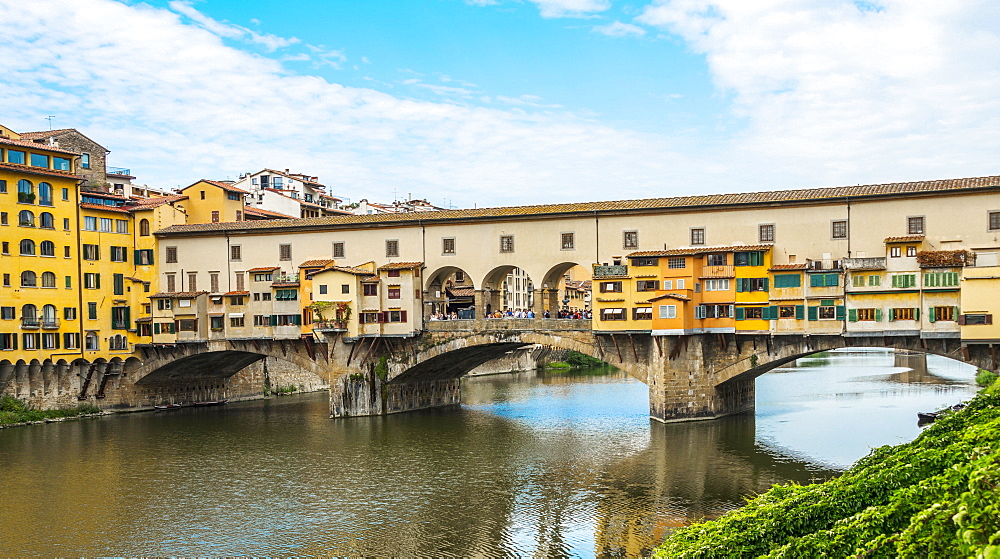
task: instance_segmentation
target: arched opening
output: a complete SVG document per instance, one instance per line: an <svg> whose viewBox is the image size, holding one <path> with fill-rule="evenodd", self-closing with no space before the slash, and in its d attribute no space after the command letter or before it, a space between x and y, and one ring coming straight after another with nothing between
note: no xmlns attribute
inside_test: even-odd
<svg viewBox="0 0 1000 559"><path fill-rule="evenodd" d="M92 331L86 333L85 338L85 349L89 351L96 351L100 349L99 337L97 333Z"/></svg>
<svg viewBox="0 0 1000 559"><path fill-rule="evenodd" d="M575 262L563 262L551 267L548 272L544 275L542 285L538 291L545 308L552 309L558 309L558 316L566 318L577 318L584 319L589 318L591 298L591 271Z"/></svg>
<svg viewBox="0 0 1000 559"><path fill-rule="evenodd" d="M520 268L510 265L496 267L485 276L482 285L484 311L487 318L535 318L536 314L542 315L547 308L536 308L535 286L527 272ZM551 313L555 313L554 309L547 309Z"/></svg>
<svg viewBox="0 0 1000 559"><path fill-rule="evenodd" d="M55 252L54 243L51 241L42 241L39 245L39 254L42 256L55 256Z"/></svg>
<svg viewBox="0 0 1000 559"><path fill-rule="evenodd" d="M447 266L438 269L425 277L425 320L458 319L470 319L475 318L475 288L474 281L462 268Z"/></svg>
<svg viewBox="0 0 1000 559"><path fill-rule="evenodd" d="M144 218L144 219L140 220L139 228L140 230L140 236L150 236L150 225L149 220Z"/></svg>
<svg viewBox="0 0 1000 559"><path fill-rule="evenodd" d="M19 249L20 255L35 255L35 242L30 239L22 239L19 244Z"/></svg>
<svg viewBox="0 0 1000 559"><path fill-rule="evenodd" d="M54 273L46 271L42 273L41 280L41 287L46 288L56 288L56 277Z"/></svg>
<svg viewBox="0 0 1000 559"><path fill-rule="evenodd" d="M39 227L44 228L50 229L54 229L54 218L52 214L48 212L42 212L39 216Z"/></svg>
<svg viewBox="0 0 1000 559"><path fill-rule="evenodd" d="M128 342L127 337L121 334L115 334L109 338L109 350L116 351L128 350Z"/></svg>
<svg viewBox="0 0 1000 559"><path fill-rule="evenodd" d="M38 203L41 205L51 206L53 202L52 195L52 187L49 183L45 182L41 182L38 186Z"/></svg>
<svg viewBox="0 0 1000 559"><path fill-rule="evenodd" d="M19 215L19 219L18 224L22 227L35 227L35 217L33 213L29 210L21 210L18 215Z"/></svg>
<svg viewBox="0 0 1000 559"><path fill-rule="evenodd" d="M35 201L34 184L25 179L18 180L18 203L24 203L33 204Z"/></svg>
<svg viewBox="0 0 1000 559"><path fill-rule="evenodd" d="M20 283L21 287L37 287L37 278L35 272L28 270L21 272L20 279Z"/></svg>
<svg viewBox="0 0 1000 559"><path fill-rule="evenodd" d="M51 304L45 304L42 309L42 328L53 328L58 327L57 314L57 310L55 306Z"/></svg>

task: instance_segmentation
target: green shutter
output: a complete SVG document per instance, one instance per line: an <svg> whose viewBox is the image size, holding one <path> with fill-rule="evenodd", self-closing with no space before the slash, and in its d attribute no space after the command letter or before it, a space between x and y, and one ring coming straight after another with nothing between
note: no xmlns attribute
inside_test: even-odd
<svg viewBox="0 0 1000 559"><path fill-rule="evenodd" d="M890 308L889 311L889 317L887 321L892 322L896 320L896 315L895 308Z"/></svg>
<svg viewBox="0 0 1000 559"><path fill-rule="evenodd" d="M825 286L839 286L839 274L826 274L825 282Z"/></svg>
<svg viewBox="0 0 1000 559"><path fill-rule="evenodd" d="M745 279L743 278L740 278L736 279L736 288L737 292L743 292L745 291L744 287L744 283Z"/></svg>
<svg viewBox="0 0 1000 559"><path fill-rule="evenodd" d="M154 323L153 326L153 333L156 334L160 334L160 323Z"/></svg>
<svg viewBox="0 0 1000 559"><path fill-rule="evenodd" d="M893 274L892 279L892 287L896 288L897 287L899 286L899 276Z"/></svg>
<svg viewBox="0 0 1000 559"><path fill-rule="evenodd" d="M804 319L805 309L804 305L796 305L795 308L795 318L796 320L800 320Z"/></svg>
<svg viewBox="0 0 1000 559"><path fill-rule="evenodd" d="M810 274L810 287L824 287L824 281L823 274Z"/></svg>
<svg viewBox="0 0 1000 559"><path fill-rule="evenodd" d="M880 322L882 321L882 309L875 309L875 321Z"/></svg>
<svg viewBox="0 0 1000 559"><path fill-rule="evenodd" d="M298 314L292 316L292 323L295 325L301 325L302 319L301 321L302 316Z"/></svg>
<svg viewBox="0 0 1000 559"><path fill-rule="evenodd" d="M857 309L853 308L852 309L848 309L848 321L851 322L857 322L858 318L858 316Z"/></svg>
<svg viewBox="0 0 1000 559"><path fill-rule="evenodd" d="M779 310L777 306L769 306L769 320L777 320L779 317Z"/></svg>
<svg viewBox="0 0 1000 559"><path fill-rule="evenodd" d="M125 328L126 330L130 330L132 328L130 316L130 307L125 307L124 312L124 316Z"/></svg>
<svg viewBox="0 0 1000 559"><path fill-rule="evenodd" d="M810 306L808 309L808 321L818 321L818 307Z"/></svg>
<svg viewBox="0 0 1000 559"><path fill-rule="evenodd" d="M101 276L99 273L95 273L95 287L99 289L100 289L100 282Z"/></svg>
<svg viewBox="0 0 1000 559"><path fill-rule="evenodd" d="M769 278L765 277L764 279L763 277L763 291L768 292L769 290Z"/></svg>
<svg viewBox="0 0 1000 559"><path fill-rule="evenodd" d="M920 308L915 308L914 311L914 320L919 321L920 317Z"/></svg>
<svg viewBox="0 0 1000 559"><path fill-rule="evenodd" d="M278 323L278 316L280 315L274 314L271 317L270 326L276 326Z"/></svg>
<svg viewBox="0 0 1000 559"><path fill-rule="evenodd" d="M742 307L737 307L735 310L735 318L738 322L739 321L745 320L745 309Z"/></svg>
<svg viewBox="0 0 1000 559"><path fill-rule="evenodd" d="M67 289L72 288L72 276L65 276L65 286Z"/></svg>
<svg viewBox="0 0 1000 559"><path fill-rule="evenodd" d="M113 274L113 289L115 295L124 295L124 274Z"/></svg>
<svg viewBox="0 0 1000 559"><path fill-rule="evenodd" d="M928 319L930 323L932 323L936 322L936 310L934 306L928 308Z"/></svg>
<svg viewBox="0 0 1000 559"><path fill-rule="evenodd" d="M845 306L843 305L837 305L836 308L836 319L842 321L845 319Z"/></svg>

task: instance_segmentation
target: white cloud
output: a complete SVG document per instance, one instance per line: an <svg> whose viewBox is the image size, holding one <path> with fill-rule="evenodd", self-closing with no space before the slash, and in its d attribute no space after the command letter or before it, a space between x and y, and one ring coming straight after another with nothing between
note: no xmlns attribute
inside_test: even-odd
<svg viewBox="0 0 1000 559"><path fill-rule="evenodd" d="M538 6L541 16L547 18L574 17L585 17L608 10L611 6L610 0L529 0Z"/></svg>
<svg viewBox="0 0 1000 559"><path fill-rule="evenodd" d="M643 36L647 32L641 27L631 24L616 21L602 26L596 26L592 29L594 32L614 37L635 36Z"/></svg>
<svg viewBox="0 0 1000 559"><path fill-rule="evenodd" d="M173 0L168 4L172 10L183 15L205 29L221 37L245 40L262 46L269 52L295 44L301 41L295 37L285 38L270 34L259 33L241 26L215 20L195 9L188 0ZM251 21L259 23L256 19Z"/></svg>
<svg viewBox="0 0 1000 559"><path fill-rule="evenodd" d="M340 196L386 199L393 188L406 187L406 191L438 201L446 197L466 206L662 195L664 178L680 169L671 144L662 137L633 133L577 118L567 113L521 106L503 110L401 99L372 89L342 86L314 76L290 74L278 61L226 46L219 34L229 32L186 23L192 17L140 4L131 6L110 0L54 0L24 3L0 0L0 60L4 60L4 87L0 89L4 124L18 130L43 129L46 115L57 115L56 125L79 128L112 150L111 164L130 167L143 183L164 187L185 186L200 178L226 177L265 167L290 168L320 176Z"/></svg>
<svg viewBox="0 0 1000 559"><path fill-rule="evenodd" d="M734 163L752 168L754 158L777 173L834 183L915 178L936 178L996 173L996 131L1000 125L1000 58L990 55L1000 49L1000 14L992 0L940 2L925 0L887 0L876 3L820 0L776 0L747 2L743 0L662 0L649 7L638 20L645 24L660 26L684 38L695 52L704 54L717 87L733 98L734 112L748 124L732 145Z"/></svg>

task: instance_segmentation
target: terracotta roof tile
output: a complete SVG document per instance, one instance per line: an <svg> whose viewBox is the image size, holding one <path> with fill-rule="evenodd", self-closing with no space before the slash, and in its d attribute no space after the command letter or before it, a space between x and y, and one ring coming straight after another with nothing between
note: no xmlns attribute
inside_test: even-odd
<svg viewBox="0 0 1000 559"><path fill-rule="evenodd" d="M298 281L276 281L271 284L271 287L298 287L301 283Z"/></svg>
<svg viewBox="0 0 1000 559"><path fill-rule="evenodd" d="M423 266L423 262L398 262L396 263L391 263L380 266L377 269L381 271L384 270L395 270L412 269L417 268Z"/></svg>
<svg viewBox="0 0 1000 559"><path fill-rule="evenodd" d="M23 172L25 173L39 175L63 178L67 178L80 180L82 177L71 173L67 171L59 171L50 169L46 169L24 165L5 163L0 163L0 168Z"/></svg>
<svg viewBox="0 0 1000 559"><path fill-rule="evenodd" d="M723 252L752 251L764 251L769 250L774 246L770 244L758 244L756 245L742 245L720 246L694 247L688 247L658 251L641 251L628 254L626 258L649 257L677 256L684 255L694 255Z"/></svg>
<svg viewBox="0 0 1000 559"><path fill-rule="evenodd" d="M134 320L135 323L143 323L152 322L152 317L139 317Z"/></svg>
<svg viewBox="0 0 1000 559"><path fill-rule="evenodd" d="M826 201L872 197L918 195L940 192L968 192L1000 190L1000 176L980 177L860 186L771 191L662 198L523 206L362 215L303 218L286 221L262 221L177 225L161 230L156 234L166 236L190 233L232 230L250 230L280 228L322 228L379 223L417 224L430 221L484 219L552 214L608 212L628 212L648 210L692 209L709 207Z"/></svg>
<svg viewBox="0 0 1000 559"><path fill-rule="evenodd" d="M777 264L773 265L768 269L771 271L788 271L805 270L809 267L808 263L794 263L792 264Z"/></svg>
<svg viewBox="0 0 1000 559"><path fill-rule="evenodd" d="M148 198L130 199L127 205L128 209L133 210L143 210L150 209L174 202L188 199L188 196L182 195L173 195L171 196L167 196Z"/></svg>
<svg viewBox="0 0 1000 559"><path fill-rule="evenodd" d="M319 259L315 260L309 260L302 263L298 266L299 268L314 267L325 267L334 262L334 260L330 259Z"/></svg>
<svg viewBox="0 0 1000 559"><path fill-rule="evenodd" d="M883 241L887 244L897 243L920 242L924 240L924 235L909 235L905 236L888 237Z"/></svg>
<svg viewBox="0 0 1000 559"><path fill-rule="evenodd" d="M73 155L78 155L78 153L69 150L27 140L20 140L4 137L0 137L0 144L14 145L21 147L29 148L41 151L45 151Z"/></svg>
<svg viewBox="0 0 1000 559"><path fill-rule="evenodd" d="M447 287L446 292L449 296L454 297L475 297L475 291L474 287L468 286L459 286L457 287Z"/></svg>
<svg viewBox="0 0 1000 559"><path fill-rule="evenodd" d="M646 302L650 303L666 299L671 299L683 301L690 301L690 298L679 294L669 293L665 293L667 294L660 295L650 299Z"/></svg>
<svg viewBox="0 0 1000 559"><path fill-rule="evenodd" d="M108 206L100 204L80 203L79 206L82 209L114 212L121 213L130 213L129 209L124 207Z"/></svg>
<svg viewBox="0 0 1000 559"><path fill-rule="evenodd" d="M246 270L249 272L266 272L276 270L281 268L277 266L272 267L268 266L269 267L257 267Z"/></svg>
<svg viewBox="0 0 1000 559"><path fill-rule="evenodd" d="M294 216L292 216L269 210L252 206L245 206L244 211L245 215L257 215L265 217L280 219L294 219Z"/></svg>
<svg viewBox="0 0 1000 559"><path fill-rule="evenodd" d="M231 291L223 294L225 296L245 296L250 294L250 291Z"/></svg>
<svg viewBox="0 0 1000 559"><path fill-rule="evenodd" d="M209 293L206 291L193 291L191 292L162 292L151 295L150 294L150 298L192 298Z"/></svg>

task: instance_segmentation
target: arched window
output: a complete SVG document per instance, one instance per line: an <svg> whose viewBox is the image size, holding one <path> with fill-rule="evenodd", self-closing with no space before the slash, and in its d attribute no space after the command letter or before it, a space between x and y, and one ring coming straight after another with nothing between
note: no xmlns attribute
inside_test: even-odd
<svg viewBox="0 0 1000 559"><path fill-rule="evenodd" d="M39 216L39 227L44 228L54 229L54 219L52 214L48 212L42 212Z"/></svg>
<svg viewBox="0 0 1000 559"><path fill-rule="evenodd" d="M85 346L87 350L99 350L99 339L97 333L92 331L86 333L85 340Z"/></svg>
<svg viewBox="0 0 1000 559"><path fill-rule="evenodd" d="M35 287L38 285L36 283L37 279L36 274L32 271L23 271L21 274L21 287Z"/></svg>
<svg viewBox="0 0 1000 559"><path fill-rule="evenodd" d="M54 273L50 272L43 272L41 279L41 286L44 288L56 288L56 277Z"/></svg>
<svg viewBox="0 0 1000 559"><path fill-rule="evenodd" d="M19 226L26 227L35 227L35 217L32 211L27 210L23 210L19 212Z"/></svg>
<svg viewBox="0 0 1000 559"><path fill-rule="evenodd" d="M37 310L34 304L27 304L22 306L21 313L22 318L33 321L37 319Z"/></svg>
<svg viewBox="0 0 1000 559"><path fill-rule="evenodd" d="M150 236L150 225L148 219L142 219L140 222L140 236Z"/></svg>
<svg viewBox="0 0 1000 559"><path fill-rule="evenodd" d="M42 327L53 327L57 326L57 311L55 305L48 304L43 307L42 312Z"/></svg>
<svg viewBox="0 0 1000 559"><path fill-rule="evenodd" d="M124 335L116 334L109 339L109 350L127 350L127 339Z"/></svg>
<svg viewBox="0 0 1000 559"><path fill-rule="evenodd" d="M55 252L54 243L50 241L42 241L39 245L39 254L42 256L55 256Z"/></svg>
<svg viewBox="0 0 1000 559"><path fill-rule="evenodd" d="M34 188L33 184L29 181L24 179L18 180L18 203L34 203L35 199Z"/></svg>
<svg viewBox="0 0 1000 559"><path fill-rule="evenodd" d="M41 182L38 186L38 203L41 205L52 206L52 185L46 182Z"/></svg>
<svg viewBox="0 0 1000 559"><path fill-rule="evenodd" d="M20 250L20 255L35 255L35 244L33 240L29 239L22 239L19 244Z"/></svg>

